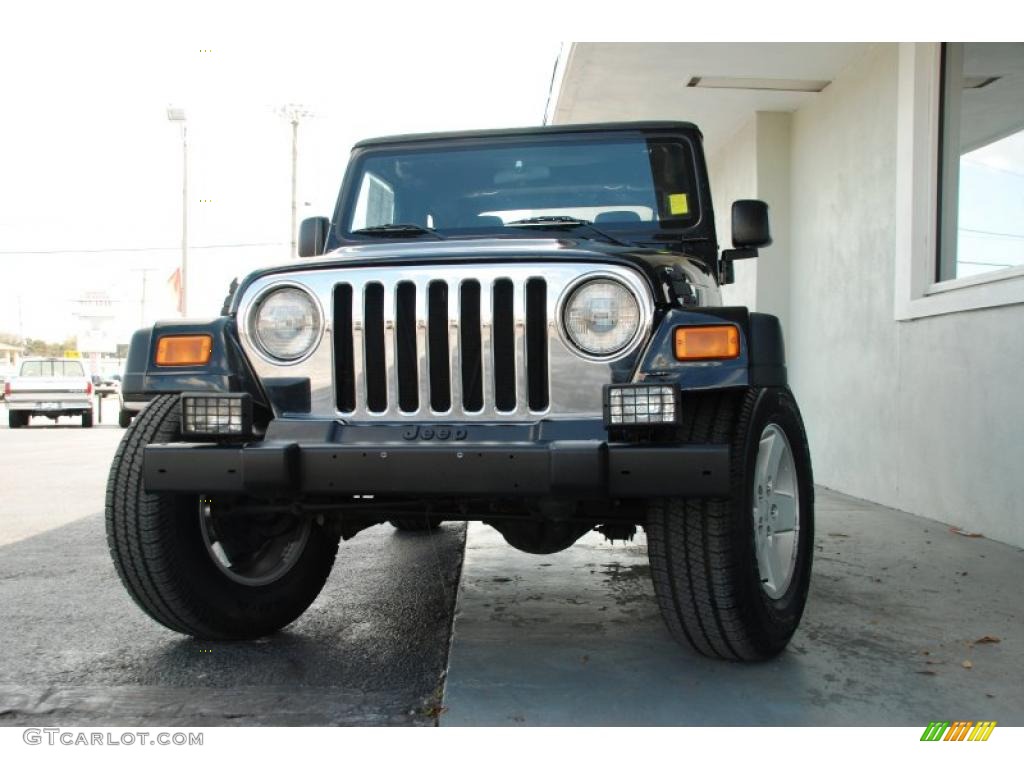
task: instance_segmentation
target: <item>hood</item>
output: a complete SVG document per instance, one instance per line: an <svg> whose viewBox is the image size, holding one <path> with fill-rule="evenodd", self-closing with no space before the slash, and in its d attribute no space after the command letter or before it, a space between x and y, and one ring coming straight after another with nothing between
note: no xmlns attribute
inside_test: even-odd
<svg viewBox="0 0 1024 768"><path fill-rule="evenodd" d="M299 259L252 272L233 287L222 314L236 314L240 298L252 282L265 276L326 269L342 269L352 267L421 265L425 263L445 264L544 261L576 261L605 263L633 267L647 279L655 295L659 295L658 285L663 281L659 273L683 260L702 265L703 261L697 257L661 249L638 246L623 246L583 238L569 237L549 238L492 237L486 238L388 242L344 246L319 256Z"/></svg>

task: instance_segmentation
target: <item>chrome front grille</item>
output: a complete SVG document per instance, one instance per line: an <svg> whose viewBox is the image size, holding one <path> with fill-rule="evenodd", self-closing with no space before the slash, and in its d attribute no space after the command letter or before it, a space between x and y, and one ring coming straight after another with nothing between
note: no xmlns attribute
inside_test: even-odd
<svg viewBox="0 0 1024 768"><path fill-rule="evenodd" d="M578 282L600 275L614 277L628 284L640 301L644 326L636 343L646 340L653 309L648 287L642 276L627 267L577 261L473 263L421 266L337 267L268 275L252 283L239 305L239 335L250 363L260 379L310 379L310 411L284 414L291 418L340 418L352 421L534 421L539 418L599 417L602 410L602 387L612 381L612 367L624 364L581 357L563 337L558 319L564 299ZM275 361L260 353L250 337L248 320L261 295L281 285L303 286L317 299L324 321L324 335L310 356L294 364Z"/></svg>
<svg viewBox="0 0 1024 768"><path fill-rule="evenodd" d="M462 277L450 278L400 273L391 276L373 275L364 281L346 280L334 286L333 313L336 406L340 414L354 418L389 416L450 416L458 418L517 417L544 413L549 405L547 342L547 279L525 272L511 276L476 277L474 271L464 271Z"/></svg>

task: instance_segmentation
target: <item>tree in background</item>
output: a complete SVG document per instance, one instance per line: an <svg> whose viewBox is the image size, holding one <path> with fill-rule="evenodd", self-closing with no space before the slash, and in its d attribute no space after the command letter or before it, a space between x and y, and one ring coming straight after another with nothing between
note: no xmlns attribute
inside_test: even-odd
<svg viewBox="0 0 1024 768"><path fill-rule="evenodd" d="M77 351L77 337L68 337L62 342L48 342L41 339L21 338L13 334L5 333L0 333L0 342L21 347L23 356L58 357L63 357L66 351Z"/></svg>

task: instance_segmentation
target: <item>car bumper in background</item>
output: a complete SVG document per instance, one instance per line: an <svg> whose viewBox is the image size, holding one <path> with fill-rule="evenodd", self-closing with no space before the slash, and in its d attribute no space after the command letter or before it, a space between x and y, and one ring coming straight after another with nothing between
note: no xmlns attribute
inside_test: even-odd
<svg viewBox="0 0 1024 768"><path fill-rule="evenodd" d="M45 414L49 412L79 412L92 410L92 400L88 398L81 398L69 399L56 394L53 399L43 399L30 401L7 398L4 404L9 411L29 411L39 414Z"/></svg>

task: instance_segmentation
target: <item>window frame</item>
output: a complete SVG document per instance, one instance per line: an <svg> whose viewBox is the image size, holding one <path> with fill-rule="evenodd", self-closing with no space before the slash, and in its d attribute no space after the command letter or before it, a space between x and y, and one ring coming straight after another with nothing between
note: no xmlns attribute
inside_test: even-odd
<svg viewBox="0 0 1024 768"><path fill-rule="evenodd" d="M940 215L942 96L942 43L900 43L898 71L897 160L897 257L895 267L895 316L897 320L912 320L923 317L1024 303L1024 265L976 275L941 281L937 279L940 259Z"/></svg>
<svg viewBox="0 0 1024 768"><path fill-rule="evenodd" d="M572 144L582 141L616 141L633 139L641 142L670 141L681 143L688 154L685 171L688 177L690 215L676 221L671 218L655 220L668 222L667 226L642 227L620 224L603 224L602 228L614 232L617 237L641 240L666 239L672 236L685 237L689 240L711 239L707 229L715 224L707 188L706 167L700 147L686 131L624 128L612 131L531 133L515 134L497 138L487 135L452 138L440 138L436 141L413 140L354 148L336 205L332 233L340 244L365 243L367 238L352 231L351 220L359 195L360 181L366 172L365 165L367 158L379 154L415 153L441 149L485 149L495 145L496 141L511 144L554 144L558 142ZM456 236L476 233L477 229L441 228L445 235Z"/></svg>
<svg viewBox="0 0 1024 768"><path fill-rule="evenodd" d="M45 359L43 360L24 360L19 368L18 376L29 378L71 378L86 377L84 367L79 360L69 359L52 360ZM78 366L79 373L67 373L67 367L70 362ZM38 366L39 373L26 372L26 366ZM57 364L60 364L61 373L57 373ZM47 364L51 372L45 373Z"/></svg>

